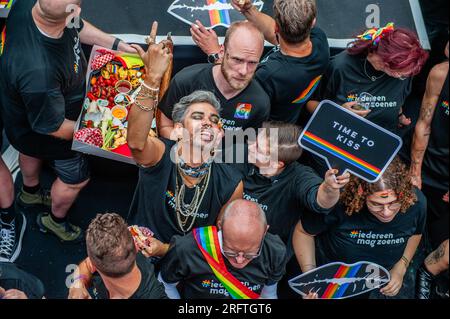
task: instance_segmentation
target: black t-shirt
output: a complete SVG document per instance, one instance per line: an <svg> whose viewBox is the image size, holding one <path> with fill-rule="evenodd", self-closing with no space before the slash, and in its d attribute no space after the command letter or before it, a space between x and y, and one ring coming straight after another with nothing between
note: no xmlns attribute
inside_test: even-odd
<svg viewBox="0 0 450 319"><path fill-rule="evenodd" d="M319 187L323 180L310 168L295 162L286 167L286 169L279 175L274 177L268 178L260 174L257 167L251 164L236 164L235 167L239 169L244 175L244 199L258 203L266 214L267 220L270 226L269 231L274 234L279 235L285 244L289 245L289 239L291 231L298 221L304 209L306 208L317 213L327 213L329 210L321 208L317 202L317 194Z"/></svg>
<svg viewBox="0 0 450 319"><path fill-rule="evenodd" d="M401 80L389 76L381 72L376 71L366 59L365 57L349 55L345 50L332 58L321 83L319 100L329 99L340 105L365 97L364 102L370 107L371 111L366 117L366 119L394 133L398 130L398 115L407 98L411 91L412 79ZM368 76L375 76L379 78L375 81L372 81Z"/></svg>
<svg viewBox="0 0 450 319"><path fill-rule="evenodd" d="M216 277L199 249L192 233L184 237L176 236L172 239L169 251L162 261L161 270L161 275L164 281L168 283L173 283L180 282L180 294L182 298L189 299L230 299L232 298L226 289ZM228 271L237 279L255 293L260 294L264 286L274 285L281 279L285 272L285 247L279 237L268 233L264 240L260 256L252 261L243 269L234 269L224 256L224 260Z"/></svg>
<svg viewBox="0 0 450 319"><path fill-rule="evenodd" d="M319 234L316 238L317 244L322 250L324 260L317 260L321 264L325 264L338 261L350 264L361 261L374 262L390 270L401 258L411 235L423 234L425 229L426 215L426 200L422 192L417 191L418 201L404 213L399 212L391 222L385 223L378 220L373 214L369 212L366 206L359 212L348 216L345 212L345 208L340 204L328 215L311 214L305 215L302 219L303 228L309 233L314 235Z"/></svg>
<svg viewBox="0 0 450 319"><path fill-rule="evenodd" d="M431 134L429 138L429 143L423 161L423 183L427 185L447 192L449 188L449 76L447 75L440 97L436 106L434 115L431 126Z"/></svg>
<svg viewBox="0 0 450 319"><path fill-rule="evenodd" d="M129 224L135 224L150 228L154 233L156 238L167 244L174 235L185 235L178 225L176 213L176 179L178 175L177 166L171 161L170 152L176 142L161 138L165 145L165 152L160 162L154 167L140 169L139 180L131 206L128 218ZM242 178L241 174L233 168L226 164L218 164L214 162L212 164L210 180L204 197L198 210L193 228L214 225L222 207L228 202L236 189ZM190 203L193 196L194 190L186 188L185 203ZM181 180L178 176L179 184L181 187Z"/></svg>
<svg viewBox="0 0 450 319"><path fill-rule="evenodd" d="M137 255L136 262L137 266L141 273L141 282L138 288L129 299L168 299L163 286L156 278L154 269L154 265L149 260L139 253ZM108 291L100 275L97 274L93 279L92 284L93 290L92 288L93 299L110 299Z"/></svg>
<svg viewBox="0 0 450 319"><path fill-rule="evenodd" d="M213 65L209 64L199 64L187 67L175 75L171 82L167 92L160 102L159 107L164 114L170 119L172 119L172 112L174 104L178 103L181 98L190 94L197 90L205 90L214 93L219 100L222 108L221 114L224 130L234 130L250 128L260 128L263 122L269 118L270 108L270 101L264 90L257 81L253 80L240 94L228 100L225 98L215 84L213 76Z"/></svg>
<svg viewBox="0 0 450 319"><path fill-rule="evenodd" d="M73 156L71 149L71 142L58 139L47 135L58 130L65 119L76 121L80 113L85 91L85 80L87 65L85 57L81 49L79 33L84 23L80 22L80 28L65 28L62 37L58 39L49 38L41 33L34 22L30 12L36 0L21 0L16 3L10 13L6 26L6 40L3 54L0 58L0 73L1 95L3 107L3 117L6 131L12 145L21 152L31 156L46 159L61 159Z"/></svg>
<svg viewBox="0 0 450 319"><path fill-rule="evenodd" d="M256 78L269 96L271 101L271 106L270 119L273 120L291 123L296 123L300 115L301 109L310 98L317 88L329 62L330 54L327 38L324 32L318 28L314 28L311 33L311 40L313 47L313 51L309 56L301 58L287 56L280 52L279 47L275 47L261 62L256 73Z"/></svg>

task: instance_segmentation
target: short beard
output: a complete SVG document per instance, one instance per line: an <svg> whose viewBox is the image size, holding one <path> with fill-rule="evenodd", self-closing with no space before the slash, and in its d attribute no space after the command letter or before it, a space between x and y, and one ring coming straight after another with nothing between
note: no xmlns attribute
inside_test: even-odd
<svg viewBox="0 0 450 319"><path fill-rule="evenodd" d="M236 82L234 82L232 78L226 69L224 65L224 63L222 63L221 67L221 71L225 79L229 85L229 86L235 90L242 90L246 88L249 85L250 81L250 80L243 83L236 84Z"/></svg>

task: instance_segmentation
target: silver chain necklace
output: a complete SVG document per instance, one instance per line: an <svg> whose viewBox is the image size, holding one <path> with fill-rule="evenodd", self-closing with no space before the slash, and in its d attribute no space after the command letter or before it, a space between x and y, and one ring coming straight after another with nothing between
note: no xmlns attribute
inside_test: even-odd
<svg viewBox="0 0 450 319"><path fill-rule="evenodd" d="M367 77L373 82L374 82L380 79L385 76L385 74L384 71L382 75L377 77L375 76L370 76L367 71L367 59L365 59L364 64L364 72Z"/></svg>
<svg viewBox="0 0 450 319"><path fill-rule="evenodd" d="M199 183L195 187L195 192L193 197L190 203L188 204L185 203L184 199L186 191L186 186L183 181L181 187L179 187L178 180L178 175L176 178L176 193L175 197L176 205L176 213L178 225L183 233L189 232L192 228L195 222L197 215L199 209L207 190L209 183L211 172L211 166L210 166L206 175L202 177ZM182 179L182 172L178 164L177 166L178 173ZM191 221L187 227L186 226L191 217Z"/></svg>

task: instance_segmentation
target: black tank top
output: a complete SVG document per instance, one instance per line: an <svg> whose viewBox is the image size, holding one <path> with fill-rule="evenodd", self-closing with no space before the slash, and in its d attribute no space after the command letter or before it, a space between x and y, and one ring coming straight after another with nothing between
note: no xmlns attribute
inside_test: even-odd
<svg viewBox="0 0 450 319"><path fill-rule="evenodd" d="M449 76L447 73L447 77L436 106L434 115L431 126L431 133L428 146L427 151L424 157L423 166L423 183L432 187L447 191L449 187L449 103Z"/></svg>

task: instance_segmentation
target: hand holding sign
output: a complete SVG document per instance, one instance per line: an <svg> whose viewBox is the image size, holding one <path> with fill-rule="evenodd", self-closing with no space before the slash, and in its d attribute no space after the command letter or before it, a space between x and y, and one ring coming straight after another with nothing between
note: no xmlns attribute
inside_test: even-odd
<svg viewBox="0 0 450 319"><path fill-rule="evenodd" d="M381 176L402 146L402 141L399 137L379 126L330 101L325 100L320 103L301 135L298 143L305 149L317 155L325 160L329 168L337 169L341 175L349 172L371 183L376 182Z"/></svg>
<svg viewBox="0 0 450 319"><path fill-rule="evenodd" d="M390 274L386 269L379 265L370 262L362 261L351 265L339 262L331 263L312 270L294 278L289 281L290 287L305 299L344 299L353 297L379 288L387 283L391 280Z"/></svg>

